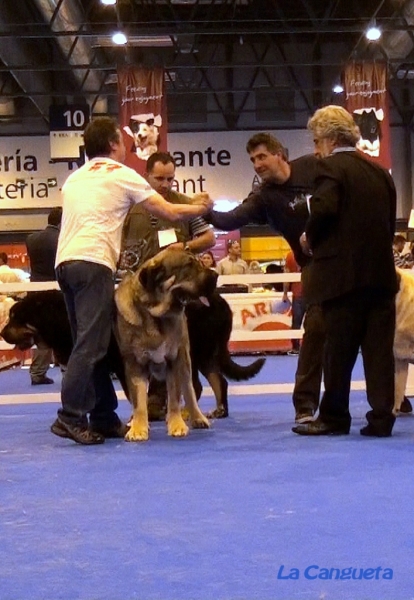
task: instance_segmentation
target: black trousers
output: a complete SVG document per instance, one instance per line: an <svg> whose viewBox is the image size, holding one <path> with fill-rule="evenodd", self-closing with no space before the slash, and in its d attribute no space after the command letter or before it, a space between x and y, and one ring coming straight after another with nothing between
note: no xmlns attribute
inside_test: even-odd
<svg viewBox="0 0 414 600"><path fill-rule="evenodd" d="M352 372L360 347L362 355L366 382L367 398L372 409L365 415L373 428L379 432L390 433L395 420L392 412L394 400L394 367L393 344L395 328L395 297L382 290L370 288L361 288L322 304L323 317L326 330L323 365L325 389L321 402L319 416L323 421L338 424L349 425L351 421L349 409L349 398Z"/></svg>
<svg viewBox="0 0 414 600"><path fill-rule="evenodd" d="M293 393L293 402L296 413L301 413L316 412L319 404L322 374L323 352L325 341L325 328L321 306L319 305L307 305L303 324L304 332L300 349Z"/></svg>

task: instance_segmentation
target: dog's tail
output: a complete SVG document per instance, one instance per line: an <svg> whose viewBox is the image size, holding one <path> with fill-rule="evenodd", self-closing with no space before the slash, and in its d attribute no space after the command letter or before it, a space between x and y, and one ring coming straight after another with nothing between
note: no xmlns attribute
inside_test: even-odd
<svg viewBox="0 0 414 600"><path fill-rule="evenodd" d="M236 381L242 381L250 379L258 374L261 370L266 360L265 358L260 358L248 365L240 365L233 360L228 351L222 357L220 363L221 371L228 379Z"/></svg>

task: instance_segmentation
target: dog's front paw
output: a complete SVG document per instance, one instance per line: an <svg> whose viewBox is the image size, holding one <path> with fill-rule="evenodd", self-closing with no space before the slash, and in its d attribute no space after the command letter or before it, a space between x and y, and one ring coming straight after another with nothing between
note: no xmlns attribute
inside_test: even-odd
<svg viewBox="0 0 414 600"><path fill-rule="evenodd" d="M192 420L191 424L193 428L198 429L203 429L210 428L210 423L208 419L202 414L200 413L197 417Z"/></svg>
<svg viewBox="0 0 414 600"><path fill-rule="evenodd" d="M132 442L147 441L149 437L149 428L148 424L142 423L132 419L131 423L130 428L126 434L124 439L127 441Z"/></svg>
<svg viewBox="0 0 414 600"><path fill-rule="evenodd" d="M167 424L168 431L168 435L175 437L183 437L188 435L189 429L188 427L182 418L180 414L168 417L168 426Z"/></svg>

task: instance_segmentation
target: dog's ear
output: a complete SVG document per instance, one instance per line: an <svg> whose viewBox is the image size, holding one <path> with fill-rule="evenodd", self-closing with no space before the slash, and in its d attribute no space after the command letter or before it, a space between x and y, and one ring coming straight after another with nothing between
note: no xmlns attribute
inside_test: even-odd
<svg viewBox="0 0 414 600"><path fill-rule="evenodd" d="M150 292L154 292L157 287L161 284L165 277L165 269L162 264L152 265L150 264L142 268L139 274L139 280L141 284L146 290Z"/></svg>
<svg viewBox="0 0 414 600"><path fill-rule="evenodd" d="M147 125L150 126L154 125L154 118L150 118L152 119L148 119L146 122Z"/></svg>

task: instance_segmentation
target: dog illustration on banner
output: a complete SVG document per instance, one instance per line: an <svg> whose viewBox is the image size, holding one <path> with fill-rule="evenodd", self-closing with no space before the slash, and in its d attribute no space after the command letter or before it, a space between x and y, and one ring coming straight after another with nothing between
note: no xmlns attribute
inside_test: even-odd
<svg viewBox="0 0 414 600"><path fill-rule="evenodd" d="M383 109L377 109L373 107L364 108L353 110L353 117L360 130L361 138L357 144L358 149L367 154L374 157L378 157L380 152L381 128L381 123L384 119L384 113Z"/></svg>
<svg viewBox="0 0 414 600"><path fill-rule="evenodd" d="M124 131L133 139L133 143L131 151L136 154L139 159L143 160L147 160L149 156L158 150L159 138L159 129L162 124L162 119L161 115L154 116L153 112L145 114L139 114L131 116L129 123L129 125L124 127Z"/></svg>

